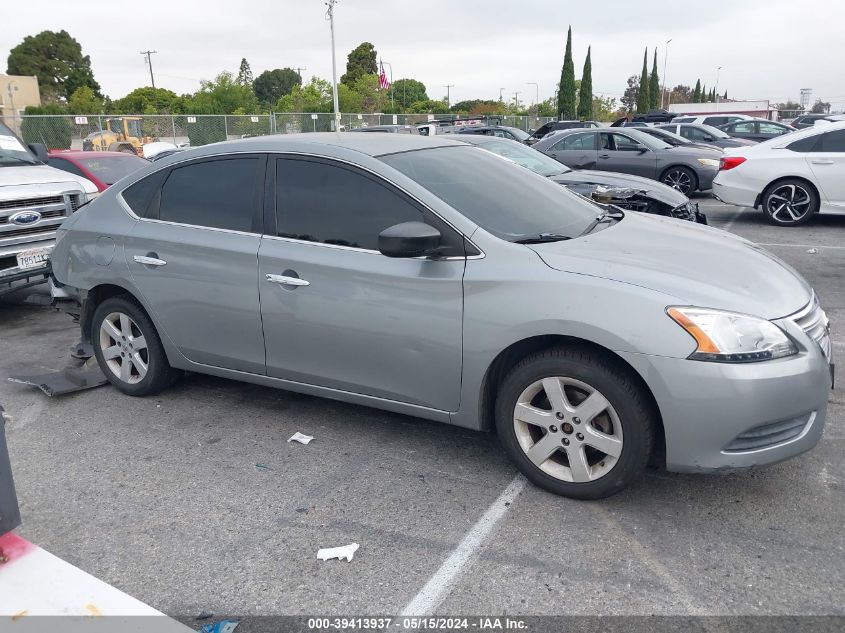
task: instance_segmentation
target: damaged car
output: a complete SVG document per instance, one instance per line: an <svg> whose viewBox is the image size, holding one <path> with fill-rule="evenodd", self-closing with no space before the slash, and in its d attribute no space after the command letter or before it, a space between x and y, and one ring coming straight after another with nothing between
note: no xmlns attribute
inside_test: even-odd
<svg viewBox="0 0 845 633"><path fill-rule="evenodd" d="M581 195L601 204L617 206L622 209L665 216L707 225L706 215L699 210L698 206L677 190L654 180L628 174L587 170L573 170L543 153L521 143L494 137L457 135L456 138L491 152L529 169L554 181Z"/></svg>

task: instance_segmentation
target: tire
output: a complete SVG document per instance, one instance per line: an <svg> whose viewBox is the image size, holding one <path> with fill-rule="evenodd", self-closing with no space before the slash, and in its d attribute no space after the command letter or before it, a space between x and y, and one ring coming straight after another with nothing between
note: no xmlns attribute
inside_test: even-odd
<svg viewBox="0 0 845 633"><path fill-rule="evenodd" d="M661 182L677 190L687 196L693 193L698 187L697 177L691 169L681 166L674 166L667 169L660 178Z"/></svg>
<svg viewBox="0 0 845 633"><path fill-rule="evenodd" d="M806 182L799 179L785 179L770 185L763 194L762 205L764 213L768 221L777 226L798 226L808 223L819 209L820 203L819 196L815 189Z"/></svg>
<svg viewBox="0 0 845 633"><path fill-rule="evenodd" d="M530 355L511 369L500 386L496 402L496 426L500 441L521 472L536 485L553 493L577 499L599 499L613 495L635 482L645 471L654 443L653 411L641 388L633 378L598 352L582 348L557 347ZM569 455L575 456L578 461L571 461Z"/></svg>
<svg viewBox="0 0 845 633"><path fill-rule="evenodd" d="M181 376L181 372L170 367L160 339L150 318L140 305L128 296L117 296L106 299L96 308L92 321L92 340L95 356L102 372L117 389L130 396L143 396L155 394L171 385Z"/></svg>

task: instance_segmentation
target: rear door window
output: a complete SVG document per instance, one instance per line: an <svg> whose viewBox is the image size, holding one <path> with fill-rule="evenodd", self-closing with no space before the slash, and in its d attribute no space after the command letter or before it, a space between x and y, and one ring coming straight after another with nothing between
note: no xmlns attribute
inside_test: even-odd
<svg viewBox="0 0 845 633"><path fill-rule="evenodd" d="M149 175L123 190L121 193L123 200L138 217L151 217L152 204L154 199L160 191L161 185L167 172L166 168Z"/></svg>
<svg viewBox="0 0 845 633"><path fill-rule="evenodd" d="M821 137L821 152L831 152L840 153L845 152L845 130L838 130L823 134Z"/></svg>

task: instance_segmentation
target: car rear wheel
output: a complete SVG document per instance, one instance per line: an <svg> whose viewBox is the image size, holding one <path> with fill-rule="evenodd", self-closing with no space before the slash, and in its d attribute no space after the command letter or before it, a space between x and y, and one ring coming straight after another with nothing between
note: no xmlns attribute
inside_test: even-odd
<svg viewBox="0 0 845 633"><path fill-rule="evenodd" d="M170 367L159 337L148 315L138 304L129 298L120 296L107 299L96 308L93 320L92 340L96 358L101 369L111 383L126 395L143 396L156 393L169 386L182 374Z"/></svg>
<svg viewBox="0 0 845 633"><path fill-rule="evenodd" d="M694 172L688 168L680 166L677 166L668 168L660 180L665 184L677 190L683 194L688 195L695 191L697 187L697 179Z"/></svg>
<svg viewBox="0 0 845 633"><path fill-rule="evenodd" d="M780 226L797 226L807 223L818 210L820 205L818 195L815 190L803 181L796 179L787 179L776 183L767 189L763 197L763 210L768 220L773 224Z"/></svg>
<svg viewBox="0 0 845 633"><path fill-rule="evenodd" d="M500 387L496 408L497 431L505 448L523 474L536 485L557 494L580 499L597 499L615 494L635 481L645 470L653 443L652 414L640 387L634 379L596 351L573 348L554 348L527 357L510 371Z"/></svg>

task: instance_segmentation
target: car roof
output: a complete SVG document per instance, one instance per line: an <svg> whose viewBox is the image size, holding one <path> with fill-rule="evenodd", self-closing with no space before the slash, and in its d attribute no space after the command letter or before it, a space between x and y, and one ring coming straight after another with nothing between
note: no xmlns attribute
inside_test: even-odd
<svg viewBox="0 0 845 633"><path fill-rule="evenodd" d="M449 139L449 135L440 135L428 136L405 134L354 134L342 132L318 132L316 133L303 133L268 135L211 144L189 149L179 153L181 160L185 160L186 154L195 157L231 152L265 152L306 151L310 148L327 150L334 149L355 151L373 157L382 155L415 150L459 145L454 141Z"/></svg>
<svg viewBox="0 0 845 633"><path fill-rule="evenodd" d="M49 158L64 158L72 161L75 159L91 158L114 157L122 158L129 157L139 158L136 154L131 154L127 152L103 151L83 151L70 150L66 151L52 151L48 153Z"/></svg>

